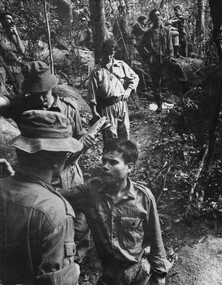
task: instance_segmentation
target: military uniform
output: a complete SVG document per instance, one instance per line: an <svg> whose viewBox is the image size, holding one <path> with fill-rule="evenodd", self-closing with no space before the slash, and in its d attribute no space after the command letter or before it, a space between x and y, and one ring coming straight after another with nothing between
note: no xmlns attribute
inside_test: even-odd
<svg viewBox="0 0 222 285"><path fill-rule="evenodd" d="M113 59L112 65L109 71L106 65L101 64L93 69L90 75L88 87L88 94L90 105L97 105L97 110L101 116L105 116L109 119L111 124L110 128L106 129L104 133L104 138L105 140L119 137L129 139L129 126L130 128L128 109L127 102L122 100L125 89L130 88L134 91L136 89L139 81L139 77L124 61L118 60Z"/></svg>
<svg viewBox="0 0 222 285"><path fill-rule="evenodd" d="M74 211L64 198L53 190L52 186L42 180L27 174L16 173L15 177L2 179L0 185L0 261L0 280L5 284L50 284L59 285L63 284L70 285L78 284L78 269L74 261L75 248L74 237Z"/></svg>
<svg viewBox="0 0 222 285"><path fill-rule="evenodd" d="M178 30L179 34L180 53L182 56L186 57L186 45L187 47L186 41L187 43L185 25L185 20L183 16L179 16L174 20L173 18L172 23L172 25Z"/></svg>
<svg viewBox="0 0 222 285"><path fill-rule="evenodd" d="M82 125L81 118L76 104L71 100L67 98L60 98L57 96L55 96L55 100L52 106L47 111L55 111L60 113L64 115L68 118L69 122L72 127L72 137L78 139L86 132ZM62 172L60 179L54 180L53 183L54 187L60 191L62 188L68 191L72 190L73 185L83 184L83 176L82 171L77 162L73 162L71 165L67 165ZM89 246L89 232L84 215L82 213L76 212L75 229L76 233L75 236L75 240L77 244L77 254L80 260L83 258ZM28 110L37 109L33 105L31 100L29 96L25 97L12 99L10 107L0 113L5 117L12 118L16 122L19 128L21 121L21 117L23 112Z"/></svg>
<svg viewBox="0 0 222 285"><path fill-rule="evenodd" d="M62 193L74 208L78 208L85 213L93 238L98 254L102 262L103 272L98 282L99 285L148 285L151 279L160 284L164 281L165 276L169 270L170 264L166 258L161 232L158 215L154 198L150 190L143 186L128 179L127 190L125 195L118 200L111 193L113 192L109 188L114 186L106 184L97 177L87 184L78 186L72 192ZM148 245L151 249L147 254Z"/></svg>
<svg viewBox="0 0 222 285"><path fill-rule="evenodd" d="M169 28L162 25L157 30L152 27L147 30L144 34L142 39L139 45L140 49L142 52L142 56L144 60L148 63L149 67L150 74L152 78L153 85L154 91L154 95L157 102L161 101L161 79L162 71L165 69L171 73L172 73L173 78L176 78L180 84L181 89L182 93L187 91L187 79L185 74L180 63L176 61L173 57L173 48L171 34Z"/></svg>
<svg viewBox="0 0 222 285"><path fill-rule="evenodd" d="M6 36L5 30L1 30L0 33L0 55L4 60L9 69L13 76L15 81L15 83L18 89L21 90L21 86L24 79L24 77L22 73L21 64L18 52L15 44L17 40L15 35L10 36L12 37ZM6 95L7 93L6 88L5 90L6 74L7 74L5 69L1 63L0 61L0 95Z"/></svg>

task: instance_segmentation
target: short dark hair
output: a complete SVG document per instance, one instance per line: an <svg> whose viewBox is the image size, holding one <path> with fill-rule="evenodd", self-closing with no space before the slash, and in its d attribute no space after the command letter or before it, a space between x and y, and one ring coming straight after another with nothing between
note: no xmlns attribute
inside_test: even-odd
<svg viewBox="0 0 222 285"><path fill-rule="evenodd" d="M111 48L116 48L117 44L116 43L113 39L106 39L108 40L104 40L102 44L102 52L103 52L110 49Z"/></svg>
<svg viewBox="0 0 222 285"><path fill-rule="evenodd" d="M159 11L160 13L160 10L156 8L152 10L151 10L149 14L149 18L152 22L152 18L153 19L156 12Z"/></svg>
<svg viewBox="0 0 222 285"><path fill-rule="evenodd" d="M141 14L138 18L138 22L140 22L144 20L146 20L146 16L142 15Z"/></svg>
<svg viewBox="0 0 222 285"><path fill-rule="evenodd" d="M138 157L138 150L136 144L134 143L130 140L125 139L125 140L117 138L116 139L108 140L104 146L103 152L105 153L111 151L116 151L120 153L122 153L123 158L125 163L129 163L132 162L135 164L136 164Z"/></svg>
<svg viewBox="0 0 222 285"><path fill-rule="evenodd" d="M0 14L0 22L3 22L5 19L6 15L8 15L12 17L13 17L13 14L10 12L6 11L1 13Z"/></svg>
<svg viewBox="0 0 222 285"><path fill-rule="evenodd" d="M181 6L179 5L175 5L173 9L175 10L173 11L177 10L181 10Z"/></svg>

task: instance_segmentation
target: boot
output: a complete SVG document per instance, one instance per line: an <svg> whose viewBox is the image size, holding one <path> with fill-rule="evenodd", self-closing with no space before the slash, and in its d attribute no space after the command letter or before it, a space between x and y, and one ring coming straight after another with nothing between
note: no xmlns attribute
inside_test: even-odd
<svg viewBox="0 0 222 285"><path fill-rule="evenodd" d="M157 106L156 113L158 114L162 112L162 101L160 100L157 101Z"/></svg>

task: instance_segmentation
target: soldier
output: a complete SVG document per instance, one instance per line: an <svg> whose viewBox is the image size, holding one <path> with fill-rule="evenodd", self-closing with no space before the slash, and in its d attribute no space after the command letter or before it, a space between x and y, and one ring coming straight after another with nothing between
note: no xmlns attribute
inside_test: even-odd
<svg viewBox="0 0 222 285"><path fill-rule="evenodd" d="M100 64L91 71L88 87L88 94L93 117L96 121L101 116L105 116L110 120L111 126L104 131L103 135L104 141L117 137L124 138L129 138L129 126L130 128L127 101L132 91L136 90L139 80L138 76L125 62L114 58L116 44L114 40L108 39L103 42L102 47L102 58Z"/></svg>
<svg viewBox="0 0 222 285"><path fill-rule="evenodd" d="M6 77L7 73L4 66L6 65L11 73L13 78L11 78L15 83L16 88L21 92L22 81L23 83L24 78L22 74L21 61L20 55L25 54L25 49L13 20L13 15L9 12L5 12L0 14L0 22L2 26L0 33L0 57L4 60L4 64L0 59L0 95L8 94L7 93L5 86Z"/></svg>
<svg viewBox="0 0 222 285"><path fill-rule="evenodd" d="M128 176L133 170L138 157L138 151L136 145L129 140L114 139L106 143L103 152L101 177L92 179L89 183L75 187L72 192L63 193L73 207L81 209L85 213L93 238L98 255L102 262L103 270L97 285L134 285L165 284L165 277L171 265L166 256L162 238L158 214L154 197L149 189L139 183L135 183L130 180Z"/></svg>
<svg viewBox="0 0 222 285"><path fill-rule="evenodd" d="M51 184L53 177L59 177L66 161L68 153L76 154L82 149L83 145L79 142L70 136L70 127L68 119L63 115L57 112L43 111L27 111L22 115L20 128L21 134L14 139L13 145L16 149L18 161L18 170L13 177L5 178L0 180L0 278L3 284L47 284L70 285L78 284L79 272L79 266L74 261L75 248L74 237L74 214L73 210L69 204L62 196L55 192Z"/></svg>
<svg viewBox="0 0 222 285"><path fill-rule="evenodd" d="M87 135L86 131L83 127L77 105L72 101L66 98L60 98L55 94L52 93L53 88L58 84L58 79L53 75L51 73L48 65L41 61L33 61L27 65L24 71L25 77L22 88L23 88L24 93L28 95L21 98L10 99L12 98L5 96L0 98L0 107L3 106L1 112L3 116L12 118L17 124L19 128L21 124L21 116L24 111L34 109L54 111L59 112L67 117L72 128L71 130L72 136L76 139L81 139L86 148L91 147L94 143L94 139L90 136ZM64 167L60 178L53 182L54 186L58 189L64 188L70 191L73 184L83 184L83 175L81 169L76 161L73 161ZM80 260L83 258L89 245L89 233L83 213L76 213L76 232L77 252Z"/></svg>
<svg viewBox="0 0 222 285"><path fill-rule="evenodd" d="M179 45L180 47L179 52L182 56L186 57L186 51L187 43L185 25L185 20L183 16L181 14L181 8L179 5L175 5L177 6L174 6L174 12L176 17L171 20L172 25L178 30L179 36Z"/></svg>
<svg viewBox="0 0 222 285"><path fill-rule="evenodd" d="M177 60L173 58L173 49L171 33L169 28L164 26L161 19L160 11L157 9L153 9L149 14L149 18L152 24L152 25L144 34L139 46L143 60L148 63L149 67L150 74L152 78L154 92L154 96L158 107L156 111L158 113L162 111L161 85L161 74L162 70L167 69L178 82L180 85L180 90L183 94L189 90L187 79L181 65Z"/></svg>
<svg viewBox="0 0 222 285"><path fill-rule="evenodd" d="M131 34L133 34L135 37L136 41L136 45L138 45L145 31L145 25L146 17L142 15L141 14L138 18L137 22L133 25L132 31Z"/></svg>

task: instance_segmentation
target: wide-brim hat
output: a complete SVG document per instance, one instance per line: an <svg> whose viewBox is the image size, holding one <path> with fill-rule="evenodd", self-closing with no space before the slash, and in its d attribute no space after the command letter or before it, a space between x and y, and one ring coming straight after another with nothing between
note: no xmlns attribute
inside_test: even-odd
<svg viewBox="0 0 222 285"><path fill-rule="evenodd" d="M57 152L65 152L76 153L80 152L83 148L83 144L79 141L71 137L71 127L66 116L56 112L41 110L30 110L32 111L27 111L22 114L22 119L20 128L21 134L15 138L11 142L12 146L13 146L28 153L35 153L42 150L46 151Z"/></svg>
<svg viewBox="0 0 222 285"><path fill-rule="evenodd" d="M22 91L27 94L28 93L37 93L46 92L54 88L58 83L58 78L54 75L51 72L49 67L45 62L39 61L35 61L28 63L24 66L23 70L23 74L25 78L22 85Z"/></svg>

